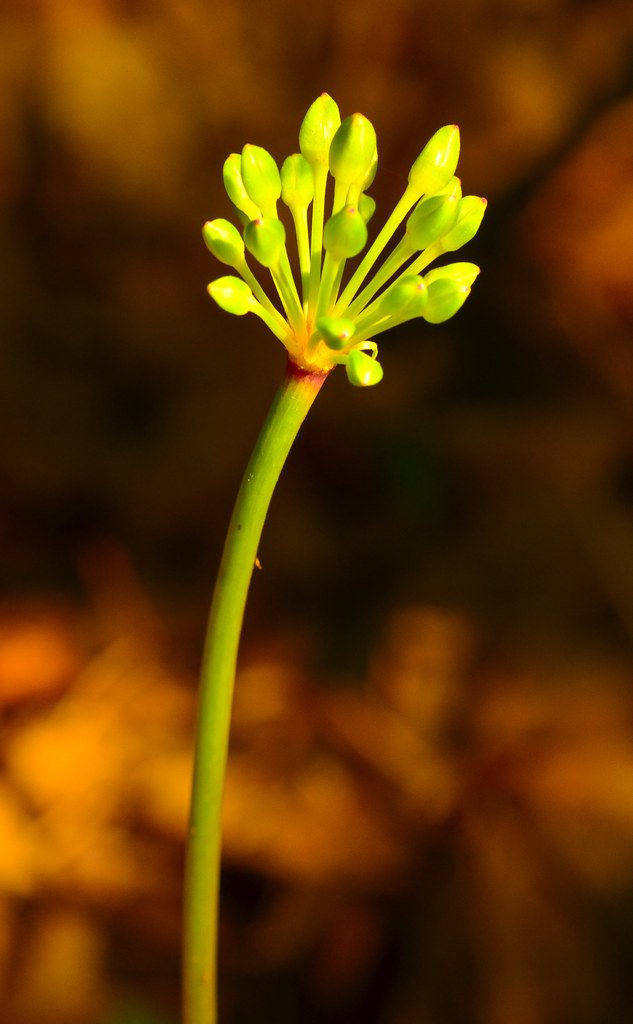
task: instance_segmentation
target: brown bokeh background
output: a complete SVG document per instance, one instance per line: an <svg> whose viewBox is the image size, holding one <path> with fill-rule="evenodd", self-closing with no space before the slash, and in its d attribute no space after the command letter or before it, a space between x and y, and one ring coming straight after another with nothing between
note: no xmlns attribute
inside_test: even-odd
<svg viewBox="0 0 633 1024"><path fill-rule="evenodd" d="M4 0L0 14L0 317L0 1020L10 1024L166 1024L177 1021L180 891L197 669L207 605L230 506L248 452L283 369L282 348L256 323L223 315L205 296L205 283L221 272L200 242L201 222L230 212L221 185L222 160L248 141L267 146L279 161L297 148L297 129L309 102L326 89L346 114L361 109L379 132L378 221L400 195L409 165L440 124L460 123L464 189L490 199L485 225L463 255L484 268L466 307L446 326L400 328L380 345L386 380L365 393L333 374L303 430L272 506L246 622L227 792L222 950L222 1024L617 1024L629 1020L633 1003L633 555L633 8L628 0L413 0L292 3L287 0Z"/></svg>

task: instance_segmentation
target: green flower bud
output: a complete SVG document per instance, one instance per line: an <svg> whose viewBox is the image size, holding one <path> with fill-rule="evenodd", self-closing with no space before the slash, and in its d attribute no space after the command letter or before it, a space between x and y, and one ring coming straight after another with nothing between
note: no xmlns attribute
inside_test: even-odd
<svg viewBox="0 0 633 1024"><path fill-rule="evenodd" d="M346 206L328 220L324 227L323 238L324 249L336 259L346 259L357 255L365 246L368 234L366 224L358 210L352 206Z"/></svg>
<svg viewBox="0 0 633 1024"><path fill-rule="evenodd" d="M248 223L245 228L244 235L246 246L259 263L265 267L271 267L277 264L285 245L286 238L284 225L280 220L272 218L259 218Z"/></svg>
<svg viewBox="0 0 633 1024"><path fill-rule="evenodd" d="M239 231L232 223L227 220L220 218L213 221L205 223L202 230L203 238L208 249L219 261L235 268L244 256L244 243Z"/></svg>
<svg viewBox="0 0 633 1024"><path fill-rule="evenodd" d="M368 187L366 183L376 159L376 133L370 121L361 114L357 113L346 118L341 124L332 140L329 155L329 170L337 182L347 188L360 180L362 189Z"/></svg>
<svg viewBox="0 0 633 1024"><path fill-rule="evenodd" d="M251 289L242 279L234 276L225 276L210 283L207 288L208 293L224 311L237 315L245 315L251 308L251 303L253 298Z"/></svg>
<svg viewBox="0 0 633 1024"><path fill-rule="evenodd" d="M226 160L223 166L223 177L225 188L230 199L236 208L250 220L255 219L261 215L261 210L250 198L245 188L241 171L241 155L233 152Z"/></svg>
<svg viewBox="0 0 633 1024"><path fill-rule="evenodd" d="M436 193L446 185L454 175L459 156L460 146L460 137L458 125L449 125L439 129L429 140L412 166L408 176L409 183L419 195Z"/></svg>
<svg viewBox="0 0 633 1024"><path fill-rule="evenodd" d="M373 162L367 174L353 182L347 189L347 198L346 200L349 205L354 205L360 208L361 199L365 194L364 190L370 187L374 179L377 167L377 152L375 152Z"/></svg>
<svg viewBox="0 0 633 1024"><path fill-rule="evenodd" d="M330 144L341 122L339 110L337 104L327 93L323 93L312 104L308 110L301 125L299 135L300 152L311 165L319 164L327 166Z"/></svg>
<svg viewBox="0 0 633 1024"><path fill-rule="evenodd" d="M480 269L466 261L440 267L416 277L439 255L459 248L473 237L481 222L487 201L475 196L462 196L461 182L455 175L460 146L459 128L448 124L433 135L411 167L408 188L378 234L368 257L360 263L339 294L345 260L359 255L368 242L367 224L375 212L375 201L365 193L375 178L378 158L375 131L369 120L357 112L341 122L338 106L325 92L310 107L300 127L299 152L287 157L280 170L268 150L251 144L226 159L223 174L226 189L244 227L242 234L226 219L205 222L202 237L211 252L238 275L222 277L208 285L209 293L222 309L241 316L252 310L286 346L292 360L306 369L328 372L337 364L345 365L348 379L357 386L375 385L383 376L375 342L367 336L421 315L430 323L440 323L452 316L464 302ZM301 290L296 285L286 249L286 229L276 213L280 196L293 217ZM245 261L245 250L271 271L286 317L271 301ZM406 220L404 236L365 284L365 278L401 223ZM328 220L325 211L328 171L334 179L332 214ZM309 206L315 204L310 231ZM333 315L338 307L344 317Z"/></svg>
<svg viewBox="0 0 633 1024"><path fill-rule="evenodd" d="M406 225L406 231L411 245L414 251L421 251L446 234L453 226L457 219L459 208L459 201L451 195L435 195L421 200L408 218Z"/></svg>
<svg viewBox="0 0 633 1024"><path fill-rule="evenodd" d="M453 176L447 184L441 189L434 193L436 195L454 196L459 201L462 197L462 186L460 177Z"/></svg>
<svg viewBox="0 0 633 1024"><path fill-rule="evenodd" d="M427 322L434 324L442 323L454 315L461 307L470 293L470 287L459 283L449 278L437 278L429 283L427 291L427 303L422 315Z"/></svg>
<svg viewBox="0 0 633 1024"><path fill-rule="evenodd" d="M349 354L345 364L346 371L348 379L353 385L365 387L379 383L383 376L382 366L375 359L358 349L353 349Z"/></svg>
<svg viewBox="0 0 633 1024"><path fill-rule="evenodd" d="M468 262L459 262L438 267L432 270L425 275L424 280L428 287L433 281L450 279L456 284L462 286L471 287L480 272L480 268L475 264Z"/></svg>
<svg viewBox="0 0 633 1024"><path fill-rule="evenodd" d="M334 350L340 350L344 348L352 338L355 330L355 325L353 321L343 318L339 318L328 316L320 317L316 324L317 329L328 347Z"/></svg>
<svg viewBox="0 0 633 1024"><path fill-rule="evenodd" d="M358 205L358 210L365 224L368 224L375 212L376 208L376 201L370 196L364 193L362 193L359 198Z"/></svg>
<svg viewBox="0 0 633 1024"><path fill-rule="evenodd" d="M371 164L367 172L363 178L360 185L362 192L370 188L376 176L378 164L378 157L377 148L375 148Z"/></svg>
<svg viewBox="0 0 633 1024"><path fill-rule="evenodd" d="M487 205L486 199L475 196L465 196L459 202L459 207L455 224L440 240L442 252L450 252L460 248L474 237L482 221Z"/></svg>
<svg viewBox="0 0 633 1024"><path fill-rule="evenodd" d="M244 186L249 197L267 217L276 215L276 203L281 193L281 184L279 170L275 161L267 150L258 146L248 144L243 147L241 158L241 173Z"/></svg>
<svg viewBox="0 0 633 1024"><path fill-rule="evenodd" d="M281 197L284 204L290 208L294 207L302 209L308 207L314 195L314 176L311 166L302 154L293 154L285 159L281 169Z"/></svg>
<svg viewBox="0 0 633 1024"><path fill-rule="evenodd" d="M384 293L379 308L381 314L419 316L425 307L427 299L427 283L421 276L407 275L400 279Z"/></svg>

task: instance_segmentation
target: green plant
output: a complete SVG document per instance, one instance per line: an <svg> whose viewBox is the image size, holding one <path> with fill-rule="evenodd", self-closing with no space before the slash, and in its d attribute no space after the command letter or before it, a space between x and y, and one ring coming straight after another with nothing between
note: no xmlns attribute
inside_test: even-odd
<svg viewBox="0 0 633 1024"><path fill-rule="evenodd" d="M344 286L346 263L364 250L375 205L367 193L377 168L376 134L370 122L360 113L341 121L337 104L325 93L310 106L299 132L300 153L287 157L280 170L271 155L259 146L246 145L241 154L230 154L224 165L224 183L244 231L223 218L206 223L202 231L207 246L218 260L236 272L211 282L208 292L223 310L238 315L255 313L288 350L287 369L248 464L230 522L212 604L204 652L185 891L184 998L186 1024L217 1024L216 969L222 798L237 655L245 603L265 517L276 482L299 429L323 383L335 367L342 364L352 385L371 386L383 378L375 337L387 329L417 317L435 325L448 319L463 305L480 268L460 261L422 273L437 257L460 248L476 234L485 210L485 199L462 195L460 180L454 176L461 145L457 126L444 126L433 135L411 167L405 191ZM293 275L283 221L277 216L280 198L291 214L296 236L299 287ZM247 262L247 253L270 273L280 304L274 304ZM375 271L375 264L404 221L404 232ZM325 218L327 197L331 197L331 213Z"/></svg>

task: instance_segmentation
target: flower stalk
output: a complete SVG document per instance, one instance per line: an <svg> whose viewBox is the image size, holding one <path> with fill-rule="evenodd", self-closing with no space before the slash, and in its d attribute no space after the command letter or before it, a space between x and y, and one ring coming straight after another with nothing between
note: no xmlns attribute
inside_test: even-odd
<svg viewBox="0 0 633 1024"><path fill-rule="evenodd" d="M242 481L228 530L211 608L203 657L185 889L183 975L185 1024L217 1024L217 956L222 798L227 757L232 699L239 642L247 596L265 518L276 483L298 431L327 376L302 370L289 360L286 374L262 429Z"/></svg>
<svg viewBox="0 0 633 1024"><path fill-rule="evenodd" d="M204 224L204 242L216 258L235 272L218 278L207 287L210 295L225 312L240 316L254 312L288 351L287 372L267 417L245 473L230 522L211 607L203 658L184 900L184 1024L217 1024L217 959L222 800L238 648L247 595L267 511L278 477L300 427L328 374L342 364L351 384L360 387L374 386L384 377L374 336L416 317L437 325L455 314L467 297L480 268L470 263L449 264L420 275L437 257L460 247L475 235L485 211L485 199L463 196L455 171L459 154L459 130L453 124L437 130L412 165L404 193L345 284L348 261L360 255L368 241L368 225L377 205L367 193L376 173L378 158L375 130L365 116L356 113L342 121L335 101L325 93L310 106L299 131L299 152L288 157L280 167L263 147L248 145L225 160L222 178L242 231L223 218ZM295 280L279 203L280 198L295 228L298 274ZM274 290L272 299L260 279L269 273ZM406 217L403 237L391 242ZM382 265L375 264L391 243Z"/></svg>

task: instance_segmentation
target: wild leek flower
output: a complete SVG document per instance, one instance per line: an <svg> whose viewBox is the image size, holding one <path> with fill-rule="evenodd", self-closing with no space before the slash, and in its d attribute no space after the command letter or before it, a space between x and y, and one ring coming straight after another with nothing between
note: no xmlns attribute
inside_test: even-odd
<svg viewBox="0 0 633 1024"><path fill-rule="evenodd" d="M325 93L310 106L299 131L299 152L286 157L280 169L268 151L256 145L245 145L241 154L230 154L224 165L224 185L243 228L242 233L229 220L217 219L204 224L203 237L213 256L239 274L222 276L207 287L219 307L238 316L251 312L260 317L287 349L291 360L302 370L324 374L343 364L351 383L363 386L375 384L383 377L375 337L390 328L418 317L434 325L453 317L465 301L480 270L475 264L459 261L424 272L436 258L460 248L477 233L487 202L478 196L463 196L460 181L455 175L460 149L459 129L454 124L438 129L411 166L405 191L355 269L343 286L348 261L360 255L368 244L368 225L376 206L368 193L377 169L377 137L371 122L358 112L341 121L337 104ZM268 270L276 293L271 299L248 263ZM289 211L296 235L289 253L286 228L279 209L280 201ZM384 254L404 221L400 239ZM291 261L295 258L300 272L296 281Z"/></svg>
<svg viewBox="0 0 633 1024"><path fill-rule="evenodd" d="M411 167L405 191L350 275L346 264L366 250L375 203L367 193L377 169L376 131L364 116L356 113L341 122L337 104L325 93L311 105L299 130L299 152L288 157L279 169L272 156L260 146L248 145L224 161L224 183L243 230L224 218L205 223L203 233L206 244L218 260L235 272L214 280L207 290L227 313L258 315L288 350L287 371L249 460L229 525L211 609L203 658L185 890L184 957L184 1024L217 1024L217 937L221 843L221 813L233 690L242 620L265 517L278 477L300 426L332 368L342 364L352 385L369 386L382 379L376 337L388 328L418 318L435 325L448 319L463 305L480 268L462 261L427 269L436 258L459 249L475 235L485 211L485 199L462 195L460 180L455 177L460 141L457 126L444 126L433 135ZM297 241L287 250L287 228L280 214L279 201L288 209ZM269 272L274 288L272 299L260 281ZM398 241L393 238L405 222Z"/></svg>

